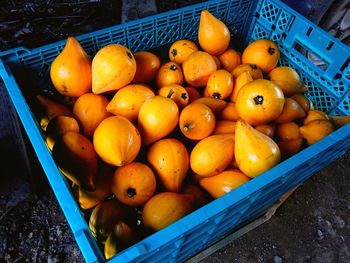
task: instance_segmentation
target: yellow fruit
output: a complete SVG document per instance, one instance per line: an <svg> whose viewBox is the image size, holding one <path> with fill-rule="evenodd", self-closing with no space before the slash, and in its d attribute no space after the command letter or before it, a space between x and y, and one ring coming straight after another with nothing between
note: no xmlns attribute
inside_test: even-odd
<svg viewBox="0 0 350 263"><path fill-rule="evenodd" d="M179 85L175 84L171 84L171 85L164 86L158 90L158 95L172 99L177 105L179 108L180 109L181 109L186 106L189 102L189 96L187 90L183 87Z"/></svg>
<svg viewBox="0 0 350 263"><path fill-rule="evenodd" d="M243 52L242 57L242 64L254 64L260 68L264 73L268 73L276 67L278 61L280 56L280 52L276 44L270 40L266 39L258 39L253 42L247 46Z"/></svg>
<svg viewBox="0 0 350 263"><path fill-rule="evenodd" d="M155 95L153 91L147 85L141 84L129 84L116 92L116 93L112 99L109 103L106 108L107 111L115 115L119 115L124 117L133 122L138 118L139 111L143 103Z"/></svg>
<svg viewBox="0 0 350 263"><path fill-rule="evenodd" d="M224 134L222 135L213 135L206 138L197 143L193 149L190 155L190 164L192 171L201 177L211 176L219 173L227 168L231 162L234 156L234 147L235 143L233 134Z"/></svg>
<svg viewBox="0 0 350 263"><path fill-rule="evenodd" d="M92 137L97 126L106 118L112 116L108 111L107 113L106 107L109 102L104 96L91 93L86 93L78 98L78 99L74 105L73 109L73 113L74 117L78 120L82 128L82 133L88 137Z"/></svg>
<svg viewBox="0 0 350 263"><path fill-rule="evenodd" d="M227 98L231 94L233 87L233 78L230 72L221 69L221 70L216 71L212 74L210 76L208 80L206 88L210 96L217 99L221 99L223 100Z"/></svg>
<svg viewBox="0 0 350 263"><path fill-rule="evenodd" d="M329 116L325 113L321 111L317 110L310 110L307 114L307 115L303 121L303 124L306 125L312 121L315 120L329 120Z"/></svg>
<svg viewBox="0 0 350 263"><path fill-rule="evenodd" d="M263 79L263 74L260 68L259 68L254 64L242 64L234 68L234 69L231 73L235 79L242 73L246 71L248 71L251 76L254 80L257 79Z"/></svg>
<svg viewBox="0 0 350 263"><path fill-rule="evenodd" d="M199 50L197 46L193 41L189 40L179 40L174 42L171 46L169 50L169 57L170 61L177 63L178 65L182 65L185 60L193 53Z"/></svg>
<svg viewBox="0 0 350 263"><path fill-rule="evenodd" d="M142 144L147 145L152 143L166 136L172 132L177 125L179 116L179 111L177 106L175 102L168 98L160 96L154 96L143 104L140 109L138 119L138 125L142 138Z"/></svg>
<svg viewBox="0 0 350 263"><path fill-rule="evenodd" d="M267 123L276 119L282 112L284 104L285 99L282 91L275 84L270 81L262 79L258 79L250 82L243 86L237 95L236 102L236 109L240 117L248 123L252 125L257 125Z"/></svg>
<svg viewBox="0 0 350 263"><path fill-rule="evenodd" d="M120 116L113 116L103 120L96 129L93 138L93 144L97 153L103 161L111 165L116 166L122 166L131 163L135 159L139 152L141 145L141 138L139 133L135 126L131 122L125 118Z"/></svg>
<svg viewBox="0 0 350 263"><path fill-rule="evenodd" d="M243 173L252 178L257 176L268 170L274 166L279 163L281 156L280 150L275 142L271 138L260 132L255 129L248 124L243 121L236 121L235 142L234 152L236 161L239 168Z"/></svg>
<svg viewBox="0 0 350 263"><path fill-rule="evenodd" d="M91 90L91 63L90 59L84 50L80 45L78 41L73 37L68 37L66 44L64 48L61 53L57 56L51 65L50 74L51 79L54 86L59 93L65 96L76 97L83 95Z"/></svg>
<svg viewBox="0 0 350 263"><path fill-rule="evenodd" d="M221 54L228 48L230 41L230 34L229 30L225 24L214 16L207 10L202 10L200 17L200 22L198 32L198 40L200 45L202 49L212 55L217 55Z"/></svg>
<svg viewBox="0 0 350 263"><path fill-rule="evenodd" d="M178 65L174 62L169 62L164 64L160 67L160 68L156 76L156 85L159 89L160 88L164 86L175 84L182 85L183 81L183 74L180 66Z"/></svg>
<svg viewBox="0 0 350 263"><path fill-rule="evenodd" d="M170 192L164 192L158 194L154 196L145 204L142 215L143 222L144 226L152 229L158 231L162 229L180 219L191 212L193 208L193 196L186 194L181 194Z"/></svg>
<svg viewBox="0 0 350 263"><path fill-rule="evenodd" d="M217 70L217 66L213 57L209 54L202 51L198 51L193 53L184 61L183 65L183 69L184 77L187 83L192 86L197 87L205 87L210 76L213 73Z"/></svg>
<svg viewBox="0 0 350 263"><path fill-rule="evenodd" d="M325 137L334 131L335 129L333 125L330 121L326 120L317 120L317 119L309 122L305 125L299 128L299 131L301 135L304 139L306 139L308 145L311 145L317 142Z"/></svg>
<svg viewBox="0 0 350 263"><path fill-rule="evenodd" d="M271 81L275 83L283 92L285 96L292 96L292 95L305 92L307 89L303 82L301 82L300 78L297 72L293 69L289 67L285 66L281 67L274 68L269 74L269 77Z"/></svg>
<svg viewBox="0 0 350 263"><path fill-rule="evenodd" d="M230 96L230 100L233 102L235 102L237 98L238 93L241 89L243 86L252 81L253 81L253 79L249 72L250 71L245 71L238 75L238 76L235 80L234 88Z"/></svg>
<svg viewBox="0 0 350 263"><path fill-rule="evenodd" d="M119 89L125 86L130 83L133 79L135 75L136 71L136 62L134 57L130 50L124 46L117 44L111 44L106 46L99 50L93 59L92 64L92 89L93 93L98 94L110 91L114 91Z"/></svg>

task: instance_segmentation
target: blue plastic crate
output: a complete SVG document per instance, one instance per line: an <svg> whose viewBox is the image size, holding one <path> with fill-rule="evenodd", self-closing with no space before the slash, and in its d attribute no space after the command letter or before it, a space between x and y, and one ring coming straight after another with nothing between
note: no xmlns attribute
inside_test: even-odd
<svg viewBox="0 0 350 263"><path fill-rule="evenodd" d="M281 65L290 65L298 71L309 89L307 95L316 104L316 108L337 115L350 114L350 63L350 49L279 1L275 0L262 0L258 2L253 0L230 0L225 1L212 1L161 14L82 35L77 38L91 57L101 48L109 43L119 43L127 46L133 51L152 49L169 44L179 39L196 39L200 13L202 9L207 9L227 24L231 31L233 47L240 49L255 39L268 38L278 42L281 52ZM245 222L253 218L276 202L283 194L305 181L313 174L346 152L350 147L350 125L345 125L319 142L311 146L235 190L197 210L173 224L114 256L109 262L147 262L184 261ZM84 257L87 262L102 262L104 258L88 227L64 177L60 173L44 141L43 133L26 101L35 91L29 89L31 80L39 89L50 89L49 72L50 64L63 48L65 41L55 43L30 50L21 47L0 53L0 74L38 157ZM313 54L325 62L326 68L320 68L307 59L307 54Z"/></svg>

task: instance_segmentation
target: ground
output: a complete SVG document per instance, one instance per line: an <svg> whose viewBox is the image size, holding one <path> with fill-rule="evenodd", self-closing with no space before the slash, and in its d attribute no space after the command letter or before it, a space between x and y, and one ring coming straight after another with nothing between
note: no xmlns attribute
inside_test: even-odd
<svg viewBox="0 0 350 263"><path fill-rule="evenodd" d="M318 173L300 187L295 192L277 211L272 219L203 260L205 262L295 262L330 263L334 262L345 263L350 262L350 179L349 174L350 152ZM8 133L0 142L1 155L0 212L0 262L83 262L83 258L53 193L35 157L26 137L23 138L27 145L33 173L29 176L24 174L23 162L16 150L17 139ZM4 22L0 24L3 33L0 37L0 50L21 45L32 47L62 39L69 34L77 34L94 30L120 22L120 5L114 4L120 1L97 1L63 1L10 1L1 7L1 17ZM199 1L157 1L160 11L172 9ZM0 114L2 126L5 117ZM1 108L2 115L8 109ZM15 120L16 116L10 117Z"/></svg>

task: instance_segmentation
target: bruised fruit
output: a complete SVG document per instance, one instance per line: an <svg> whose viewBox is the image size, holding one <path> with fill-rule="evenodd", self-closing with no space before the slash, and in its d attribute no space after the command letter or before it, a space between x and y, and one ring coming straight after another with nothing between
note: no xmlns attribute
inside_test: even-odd
<svg viewBox="0 0 350 263"><path fill-rule="evenodd" d="M95 177L97 172L98 164L98 160L97 155L92 144L89 139L84 136L80 134L75 132L70 131L65 133L62 137L58 138L53 148L53 156L56 163L63 174L74 183L80 187L86 190L91 191L95 190Z"/></svg>

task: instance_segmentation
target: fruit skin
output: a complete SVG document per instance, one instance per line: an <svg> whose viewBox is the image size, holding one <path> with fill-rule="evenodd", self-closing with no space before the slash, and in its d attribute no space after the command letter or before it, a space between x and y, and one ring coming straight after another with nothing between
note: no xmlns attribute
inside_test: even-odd
<svg viewBox="0 0 350 263"><path fill-rule="evenodd" d="M329 116L329 117L333 124L337 127L341 127L349 123L350 121L350 116Z"/></svg>
<svg viewBox="0 0 350 263"><path fill-rule="evenodd" d="M214 55L212 55L213 58L216 64L217 68L217 70L218 70L222 68L221 63L218 57Z"/></svg>
<svg viewBox="0 0 350 263"><path fill-rule="evenodd" d="M272 123L268 124L255 125L257 126L253 127L260 132L266 135L271 138L274 138L275 130L276 125Z"/></svg>
<svg viewBox="0 0 350 263"><path fill-rule="evenodd" d="M53 153L53 157L57 165L63 174L73 182L82 188L89 191L95 191L95 177L97 172L98 166L98 162L97 155L91 142L84 136L76 132L68 131L63 136L58 139L54 145L52 153Z"/></svg>
<svg viewBox="0 0 350 263"><path fill-rule="evenodd" d="M52 150L53 146L58 138L65 134L66 132L71 131L78 133L80 132L80 130L78 122L72 117L66 116L64 116L60 115L62 116L57 116L50 120L47 126L46 131L46 142L50 150Z"/></svg>
<svg viewBox="0 0 350 263"><path fill-rule="evenodd" d="M315 120L329 120L329 116L325 113L321 111L317 110L310 110L307 114L303 121L303 124L306 125L312 121Z"/></svg>
<svg viewBox="0 0 350 263"><path fill-rule="evenodd" d="M311 110L314 110L314 107L312 101L306 97L302 94L296 94L292 96L291 95L291 99L295 100L304 110L306 113Z"/></svg>
<svg viewBox="0 0 350 263"><path fill-rule="evenodd" d="M232 72L235 68L241 64L241 58L240 53L233 49L227 49L224 53L218 56L219 59L225 70Z"/></svg>
<svg viewBox="0 0 350 263"><path fill-rule="evenodd" d="M302 137L306 140L308 145L311 145L317 142L325 137L331 133L335 130L334 126L330 121L326 120L320 120L316 119L309 122L305 125L300 127L299 131Z"/></svg>
<svg viewBox="0 0 350 263"><path fill-rule="evenodd" d="M210 201L210 199L211 199L203 189L204 188L202 188L196 184L192 183L187 183L183 188L183 189L182 193L191 195L193 198L193 204L196 209L201 207Z"/></svg>
<svg viewBox="0 0 350 263"><path fill-rule="evenodd" d="M180 192L182 184L187 174L189 166L189 156L186 148L179 140L171 138L160 140L151 145L147 153L147 159L150 164L160 180L167 191L176 192Z"/></svg>
<svg viewBox="0 0 350 263"><path fill-rule="evenodd" d="M307 91L307 87L301 81L298 73L293 69L289 67L285 66L281 67L278 67L274 68L270 73L269 71L269 76L270 80L276 84L283 92L285 96L291 96L295 94L302 93Z"/></svg>
<svg viewBox="0 0 350 263"><path fill-rule="evenodd" d="M281 154L279 149L276 143L269 137L253 128L253 127L243 121L236 121L235 142L235 147L234 151L237 164L240 170L249 177L253 178L259 175L268 170L277 164L278 164L281 158Z"/></svg>
<svg viewBox="0 0 350 263"><path fill-rule="evenodd" d="M106 107L107 111L115 115L119 115L125 117L131 122L136 121L138 117L139 111L143 103L155 95L151 88L149 86L142 84L129 84L116 92L116 93L112 99Z"/></svg>
<svg viewBox="0 0 350 263"><path fill-rule="evenodd" d="M113 230L108 237L104 245L104 254L106 259L108 259L112 257L121 251L132 245L136 240L136 233L131 227L121 220L116 223L114 228Z"/></svg>
<svg viewBox="0 0 350 263"><path fill-rule="evenodd" d="M171 85L164 86L158 90L158 95L172 99L177 105L179 109L181 109L186 106L189 102L189 96L186 89L183 87L179 85L175 84L171 84Z"/></svg>
<svg viewBox="0 0 350 263"><path fill-rule="evenodd" d="M182 65L185 60L193 53L199 50L197 46L193 41L189 40L179 40L174 42L171 46L169 50L169 60L178 64L178 65Z"/></svg>
<svg viewBox="0 0 350 263"><path fill-rule="evenodd" d="M202 49L212 55L217 55L221 54L228 48L230 41L230 34L229 30L226 25L214 16L207 10L201 10L200 21L198 32L198 40L200 45Z"/></svg>
<svg viewBox="0 0 350 263"><path fill-rule="evenodd" d="M276 119L282 112L285 99L282 91L275 84L270 81L262 79L253 80L242 87L237 96L236 103L236 109L240 117L244 120L249 124L253 125L257 125L267 123Z"/></svg>
<svg viewBox="0 0 350 263"><path fill-rule="evenodd" d="M152 229L158 231L173 223L188 214L193 210L193 206L192 202L193 198L191 195L185 194L181 194L170 192L164 192L153 196L145 205L143 211L142 215L143 221L144 226Z"/></svg>
<svg viewBox="0 0 350 263"><path fill-rule="evenodd" d="M177 106L175 102L171 99L160 96L154 96L143 104L140 109L138 119L138 125L142 138L142 144L147 145L152 143L166 136L171 133L176 126L178 121L179 115L179 111Z"/></svg>
<svg viewBox="0 0 350 263"><path fill-rule="evenodd" d="M160 67L156 76L156 86L159 88L169 85L174 84L182 85L183 81L183 74L180 66L174 62L167 62Z"/></svg>
<svg viewBox="0 0 350 263"><path fill-rule="evenodd" d="M187 83L192 86L197 87L205 87L210 76L213 73L217 70L217 66L213 57L209 54L202 51L198 51L193 53L184 61L183 65L183 69L184 77Z"/></svg>
<svg viewBox="0 0 350 263"><path fill-rule="evenodd" d="M41 116L39 117L40 123L41 128L45 131L49 121L55 117L58 116L72 116L72 114L70 110L64 105L60 104L45 97L41 95L37 95L36 97L42 109Z"/></svg>
<svg viewBox="0 0 350 263"><path fill-rule="evenodd" d="M278 61L280 56L280 52L276 44L270 40L266 39L260 39L253 42L247 46L243 52L242 57L242 63L247 64L254 64L258 66L264 73L268 73L276 67Z"/></svg>
<svg viewBox="0 0 350 263"><path fill-rule="evenodd" d="M135 75L132 82L147 83L151 81L155 78L155 77L160 67L160 58L156 55L148 51L139 51L134 54L134 56L136 63L136 71Z"/></svg>
<svg viewBox="0 0 350 263"><path fill-rule="evenodd" d="M197 89L193 87L187 87L185 88L189 96L189 103L193 102L195 100L200 98L201 96Z"/></svg>
<svg viewBox="0 0 350 263"><path fill-rule="evenodd" d="M290 98L285 98L285 100L282 112L281 113L275 121L277 123L284 123L291 122L298 119L304 118L306 115L306 114L302 107L294 100Z"/></svg>
<svg viewBox="0 0 350 263"><path fill-rule="evenodd" d="M249 181L251 178L245 175L240 171L236 169L230 169L213 176L202 178L199 183L212 197L216 199L231 191L235 189L241 185Z"/></svg>
<svg viewBox="0 0 350 263"><path fill-rule="evenodd" d="M138 154L141 147L141 138L139 133L135 126L127 119L121 116L113 116L103 120L96 129L93 138L93 144L97 153L103 161L111 165L116 166L122 166L131 163L135 159Z"/></svg>
<svg viewBox="0 0 350 263"><path fill-rule="evenodd" d="M114 172L114 168L105 164L101 163L96 176L95 184L96 188L95 191L87 191L76 185L73 186L73 191L78 202L80 207L85 210L90 209L94 207L106 199L107 197L112 195L111 185L113 172Z"/></svg>
<svg viewBox="0 0 350 263"><path fill-rule="evenodd" d="M118 200L124 204L131 206L137 206L144 205L148 200L154 193L156 189L156 180L155 176L153 172L147 165L137 162L133 162L129 164L118 168L113 175L112 190Z"/></svg>
<svg viewBox="0 0 350 263"><path fill-rule="evenodd" d="M231 94L233 87L233 78L230 72L222 69L211 74L208 80L207 85L206 87L210 96L215 98L224 100L225 99Z"/></svg>
<svg viewBox="0 0 350 263"><path fill-rule="evenodd" d="M50 72L50 76L53 84L57 91L61 94L67 96L73 97L77 97L83 95L91 90L91 85L92 81L91 76L91 63L90 59L86 53L77 40L73 37L68 37L64 48L60 54L54 60L51 65Z"/></svg>
<svg viewBox="0 0 350 263"><path fill-rule="evenodd" d="M213 112L216 115L214 116L219 116L219 115L224 108L226 107L227 103L226 101L209 97L203 97L191 102L194 104L199 103L207 105Z"/></svg>
<svg viewBox="0 0 350 263"><path fill-rule="evenodd" d="M283 141L278 141L277 143L280 150L283 158L285 159L299 152L302 148L303 143L303 139L301 138L296 139Z"/></svg>
<svg viewBox="0 0 350 263"><path fill-rule="evenodd" d="M254 64L242 64L238 66L230 73L232 74L234 78L236 78L241 74L246 71L248 71L253 79L263 79L263 74L260 68L259 68Z"/></svg>
<svg viewBox="0 0 350 263"><path fill-rule="evenodd" d="M283 141L299 139L300 137L299 130L299 126L294 122L287 122L289 123L284 123L277 125L276 130L278 141Z"/></svg>
<svg viewBox="0 0 350 263"><path fill-rule="evenodd" d="M110 91L114 91L119 89L125 86L130 83L133 79L135 75L136 71L136 62L134 57L132 53L129 49L124 46L117 44L110 44L100 49L94 57L92 63L92 90L94 94L99 94Z"/></svg>
<svg viewBox="0 0 350 263"><path fill-rule="evenodd" d="M192 171L201 177L211 176L219 173L223 171L228 167L232 160L234 156L235 143L233 134L224 134L222 135L213 135L206 138L198 142L193 149L190 155L190 164Z"/></svg>
<svg viewBox="0 0 350 263"><path fill-rule="evenodd" d="M237 112L235 104L236 103L228 102L225 107L221 112L219 116L220 121L221 120L236 121L240 118Z"/></svg>
<svg viewBox="0 0 350 263"><path fill-rule="evenodd" d="M237 100L237 96L242 87L253 80L252 76L250 75L249 71L245 71L238 75L238 76L235 80L234 88L231 94L230 95L230 99L233 103L234 102Z"/></svg>
<svg viewBox="0 0 350 263"><path fill-rule="evenodd" d="M200 140L210 135L214 131L215 127L216 119L214 114L210 108L206 105L201 103L192 103L184 108L180 113L179 122L179 126L182 133L188 138L192 140Z"/></svg>
<svg viewBox="0 0 350 263"><path fill-rule="evenodd" d="M129 219L130 212L129 208L122 204L116 200L106 200L95 207L90 217L89 224L89 228L92 234L96 239L98 241L104 244L106 240L110 234L113 230L117 222L121 220L125 222Z"/></svg>
<svg viewBox="0 0 350 263"><path fill-rule="evenodd" d="M104 96L91 93L86 93L78 98L74 105L73 109L73 113L74 117L78 120L82 128L82 133L88 137L92 137L96 128L101 122L103 120L108 117L112 116L108 111L107 113L106 107L109 102Z"/></svg>
<svg viewBox="0 0 350 263"><path fill-rule="evenodd" d="M214 128L213 134L234 134L235 132L235 127L236 123L234 121L220 120L216 122L215 130Z"/></svg>

